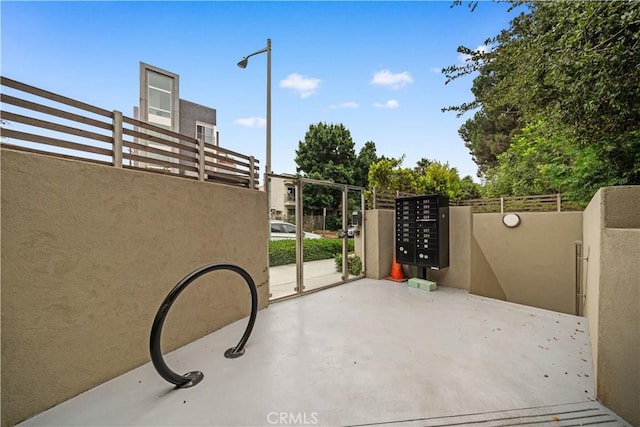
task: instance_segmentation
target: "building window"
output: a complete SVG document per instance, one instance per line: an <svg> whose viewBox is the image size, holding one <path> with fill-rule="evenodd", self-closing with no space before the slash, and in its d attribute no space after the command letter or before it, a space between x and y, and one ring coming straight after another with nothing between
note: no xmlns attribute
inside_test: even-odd
<svg viewBox="0 0 640 427"><path fill-rule="evenodd" d="M199 122L196 122L196 139L199 141L203 141L205 144L210 145L217 146L217 142L215 138L215 127L212 125Z"/></svg>
<svg viewBox="0 0 640 427"><path fill-rule="evenodd" d="M173 78L161 74L147 69L147 79L148 113L147 120L148 122L166 129L172 130L172 102Z"/></svg>
<svg viewBox="0 0 640 427"><path fill-rule="evenodd" d="M295 188L293 187L287 187L286 201L289 202L295 202Z"/></svg>

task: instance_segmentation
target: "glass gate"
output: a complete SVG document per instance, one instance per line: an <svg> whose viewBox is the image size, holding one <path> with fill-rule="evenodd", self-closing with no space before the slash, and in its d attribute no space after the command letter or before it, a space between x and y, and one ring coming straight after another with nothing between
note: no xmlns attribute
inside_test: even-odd
<svg viewBox="0 0 640 427"><path fill-rule="evenodd" d="M364 276L365 263L364 248L365 239L363 222L364 202L364 188L292 176L271 175L272 183L271 188L272 206L276 205L284 198L283 208L272 210L269 256L270 264L270 301L312 292L341 284Z"/></svg>

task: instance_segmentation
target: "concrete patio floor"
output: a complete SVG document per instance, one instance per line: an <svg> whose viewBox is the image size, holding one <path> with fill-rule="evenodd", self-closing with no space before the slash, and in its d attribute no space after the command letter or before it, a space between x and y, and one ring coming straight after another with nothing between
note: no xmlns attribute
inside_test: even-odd
<svg viewBox="0 0 640 427"><path fill-rule="evenodd" d="M333 258L330 259L304 262L303 270L304 280L304 290L307 291L313 290L343 281L342 280L342 274L335 271L335 262ZM295 294L296 282L296 263L274 267L270 267L269 271L271 300Z"/></svg>
<svg viewBox="0 0 640 427"><path fill-rule="evenodd" d="M224 359L223 352L236 344L246 325L246 318L165 356L168 365L177 372L204 371L204 381L189 389L175 389L157 375L150 362L20 424L24 426L39 425L180 426L193 425L226 426L309 425L547 425L627 425L595 400L592 361L586 319L471 295L465 291L441 286L433 293L407 287L406 283L363 279L306 296L279 302L260 312L244 356L234 360Z"/></svg>

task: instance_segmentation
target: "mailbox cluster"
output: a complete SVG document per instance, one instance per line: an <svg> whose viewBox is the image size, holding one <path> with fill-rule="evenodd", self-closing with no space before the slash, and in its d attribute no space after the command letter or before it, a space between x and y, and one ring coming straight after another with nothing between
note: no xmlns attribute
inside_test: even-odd
<svg viewBox="0 0 640 427"><path fill-rule="evenodd" d="M397 198L395 214L396 242L395 250L397 262L401 264L411 264L419 267L437 269L449 267L449 202L448 197L436 194L430 195L413 197Z"/></svg>

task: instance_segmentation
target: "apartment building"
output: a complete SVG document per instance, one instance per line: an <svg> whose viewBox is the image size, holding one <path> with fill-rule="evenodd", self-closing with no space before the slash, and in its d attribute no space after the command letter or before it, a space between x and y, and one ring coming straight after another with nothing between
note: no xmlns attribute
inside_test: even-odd
<svg viewBox="0 0 640 427"><path fill-rule="evenodd" d="M217 147L219 143L219 136L216 124L216 109L185 100L179 97L180 76L177 74L140 61L139 84L139 105L134 108L134 116L139 120L203 141L206 147ZM177 161L156 153L149 153L148 155L164 161ZM134 166L141 167L153 167L153 165L137 162ZM144 144L153 147L153 141L145 141ZM179 153L181 149L173 147L171 151Z"/></svg>

